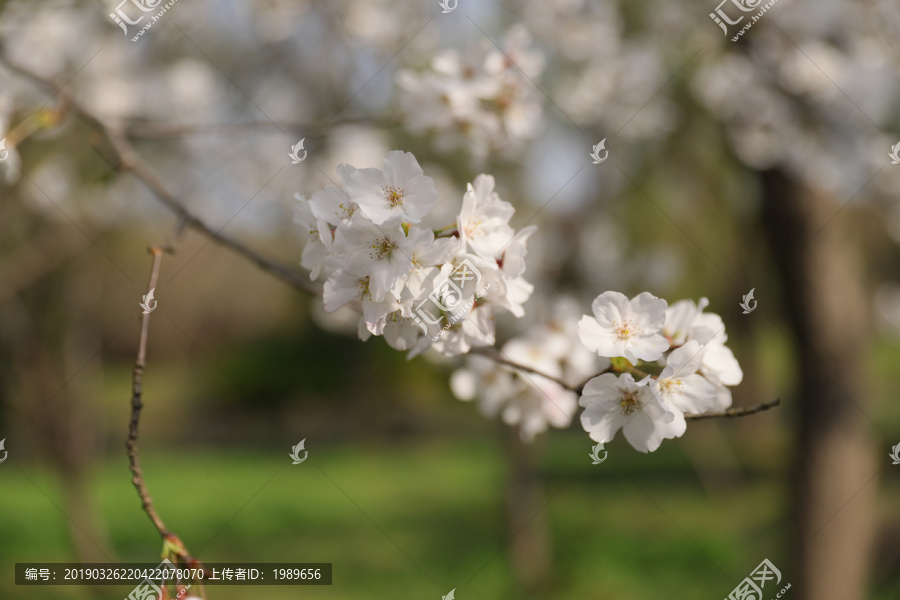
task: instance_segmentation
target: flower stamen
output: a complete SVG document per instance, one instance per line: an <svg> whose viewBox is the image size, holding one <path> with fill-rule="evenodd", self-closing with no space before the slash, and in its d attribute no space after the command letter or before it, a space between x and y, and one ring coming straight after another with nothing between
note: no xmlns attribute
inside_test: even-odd
<svg viewBox="0 0 900 600"><path fill-rule="evenodd" d="M618 339L624 341L629 339L637 333L637 329L631 320L627 319L621 323L617 321L613 321L613 327Z"/></svg>
<svg viewBox="0 0 900 600"><path fill-rule="evenodd" d="M667 394L681 394L685 384L679 380L668 378L657 381L660 388L660 390Z"/></svg>
<svg viewBox="0 0 900 600"><path fill-rule="evenodd" d="M637 399L637 395L634 391L623 394L620 400L623 415L630 416L635 412L640 410L641 406Z"/></svg>
<svg viewBox="0 0 900 600"><path fill-rule="evenodd" d="M398 206L402 204L403 192L400 188L397 188L389 186L385 186L383 189L388 204L392 207Z"/></svg>
<svg viewBox="0 0 900 600"><path fill-rule="evenodd" d="M370 253L370 257L376 260L382 260L391 257L395 245L389 238L381 238L373 243L371 246L372 252Z"/></svg>

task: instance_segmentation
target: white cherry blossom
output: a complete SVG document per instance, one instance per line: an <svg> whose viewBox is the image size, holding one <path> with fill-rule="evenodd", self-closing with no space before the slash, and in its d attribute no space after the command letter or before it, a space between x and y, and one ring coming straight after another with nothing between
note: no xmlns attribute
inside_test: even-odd
<svg viewBox="0 0 900 600"><path fill-rule="evenodd" d="M336 230L334 245L335 251L343 254L343 263L349 272L369 276L369 288L374 300L381 302L399 279L408 275L412 267L411 256L411 242L404 232L398 219L392 219L376 225L362 214L355 214L347 223Z"/></svg>
<svg viewBox="0 0 900 600"><path fill-rule="evenodd" d="M480 410L487 416L492 418L498 416L508 425L518 426L522 440L530 443L537 434L544 432L550 426L561 428L569 426L577 408L577 395L554 380L563 376L563 367L559 360L546 352L546 344L539 333L526 338L515 338L505 343L499 353L502 357L523 366L535 369L554 379L498 363L485 357L473 356L468 359L467 366L454 372L451 378L451 389L456 397L462 400L478 399Z"/></svg>
<svg viewBox="0 0 900 600"><path fill-rule="evenodd" d="M526 249L527 240L537 229L535 225L520 230L501 250L496 259L505 278L505 294L497 303L517 317L521 317L525 315L524 304L531 296L535 287L524 278Z"/></svg>
<svg viewBox="0 0 900 600"><path fill-rule="evenodd" d="M511 204L500 199L495 191L495 181L493 176L482 174L475 178L474 183L469 184L463 199L462 207L457 222L460 239L464 241L473 252L483 258L493 259L513 238L516 233L508 223L515 211Z"/></svg>
<svg viewBox="0 0 900 600"><path fill-rule="evenodd" d="M703 360L704 347L695 341L690 341L673 351L668 355L666 367L652 384L654 389L666 407L684 413L700 413L715 409L717 393L714 385L698 373Z"/></svg>
<svg viewBox="0 0 900 600"><path fill-rule="evenodd" d="M324 310L330 313L353 301L360 301L362 309L364 321L369 325L368 329L373 333L383 328L384 318L399 307L391 295L379 301L375 299L370 289L370 276L359 275L342 269L338 269L329 275L329 279L325 282L323 295L324 303Z"/></svg>
<svg viewBox="0 0 900 600"><path fill-rule="evenodd" d="M350 174L346 187L349 197L358 204L360 210L376 224L381 224L389 219L397 217L416 224L434 207L438 200L438 195L432 178L426 176L413 155L399 151L391 151L385 156L383 170L371 168L357 169Z"/></svg>
<svg viewBox="0 0 900 600"><path fill-rule="evenodd" d="M627 440L636 450L645 453L655 451L664 439L676 437L675 415L664 407L647 385L648 379L636 382L631 374L625 373L618 376L612 373L605 373L592 379L586 384L578 404L585 408L581 416L582 425L594 441L604 443L611 442L620 428Z"/></svg>
<svg viewBox="0 0 900 600"><path fill-rule="evenodd" d="M294 196L298 201L294 206L294 222L300 226L304 237L304 246L300 265L310 270L310 279L315 280L319 277L326 258L330 253L333 240L333 235L329 226L323 219L317 219L313 214L305 197L298 194Z"/></svg>
<svg viewBox="0 0 900 600"><path fill-rule="evenodd" d="M618 292L607 291L596 298L592 304L593 316L585 315L579 323L579 335L582 342L586 347L604 357L623 357L635 364L638 360L651 361L659 359L668 347L668 342L660 332L665 321L666 301L658 298L647 292L642 293L629 300L625 295Z"/></svg>
<svg viewBox="0 0 900 600"><path fill-rule="evenodd" d="M725 345L727 339L724 322L718 314L703 312L710 302L705 298L701 298L697 304L690 300L682 300L672 304L666 311L666 321L663 332L674 346L679 346L690 340L696 341L704 348L702 365L700 369L701 374L714 385L717 391L716 410L722 410L732 405L731 393L727 386L734 386L742 383L743 373L739 364L730 348Z"/></svg>
<svg viewBox="0 0 900 600"><path fill-rule="evenodd" d="M356 169L350 165L340 164L337 169L338 174L341 180L341 189L333 185L329 185L314 194L309 202L312 213L318 218L324 220L332 226L337 226L343 222L348 221L359 208L357 203L350 199L347 189L349 178Z"/></svg>
<svg viewBox="0 0 900 600"><path fill-rule="evenodd" d="M451 356L466 354L474 347L484 347L493 345L495 341L495 321L490 306L481 305L455 312L451 322L444 325L436 339L432 338L421 338L419 347L423 350L429 346L441 353ZM415 348L413 356L418 353Z"/></svg>
<svg viewBox="0 0 900 600"><path fill-rule="evenodd" d="M411 297L416 298L427 292L425 288L428 276L445 263L457 252L459 245L459 238L440 238L436 239L433 230L411 226L407 235L409 241L411 266L408 276L403 282Z"/></svg>
<svg viewBox="0 0 900 600"><path fill-rule="evenodd" d="M496 362L486 357L476 355L468 357L466 367L453 371L450 380L450 388L455 397L464 401L470 401L477 400L481 412L490 418L495 418L507 400L516 396L523 390L525 385L512 370L503 368Z"/></svg>
<svg viewBox="0 0 900 600"><path fill-rule="evenodd" d="M502 36L499 49L487 40L465 52L450 50L439 52L432 60L428 69L420 73L409 69L398 71L396 78L405 125L414 133L430 132L434 134L434 147L443 152L466 148L477 165L492 155L514 157L537 135L542 126L543 96L535 85L545 67L544 54L533 46L531 34L519 23Z"/></svg>

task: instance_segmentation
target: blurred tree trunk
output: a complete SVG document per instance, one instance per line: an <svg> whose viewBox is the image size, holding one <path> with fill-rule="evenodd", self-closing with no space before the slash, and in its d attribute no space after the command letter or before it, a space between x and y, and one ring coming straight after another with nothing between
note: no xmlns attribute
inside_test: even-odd
<svg viewBox="0 0 900 600"><path fill-rule="evenodd" d="M107 562L114 559L107 531L91 496L86 477L91 461L95 456L97 421L92 417L88 401L99 380L98 355L102 346L90 317L98 305L102 288L95 265L72 266L39 287L27 291L27 300L11 299L4 307L15 316L18 343L11 353L12 375L16 382L14 392L21 402L24 419L31 420L20 435L34 439L40 451L49 458L61 481L61 505L56 506L65 516L74 560L81 562Z"/></svg>
<svg viewBox="0 0 900 600"><path fill-rule="evenodd" d="M534 445L524 443L520 440L518 427L503 426L509 466L509 477L507 489L507 504L509 520L509 558L516 581L528 592L538 592L547 588L552 563L551 538L543 498L540 476L538 470Z"/></svg>
<svg viewBox="0 0 900 600"><path fill-rule="evenodd" d="M847 212L832 218L841 206L838 201L799 184L777 170L765 173L763 219L781 285L791 338L795 344L797 381L796 401L797 439L793 484L793 568L787 571L795 600L865 600L874 532L876 482L869 482L876 470L869 421L865 414L868 395L862 366L869 339L868 302L863 283L863 267L860 244L854 240ZM758 294L760 305L767 301L762 294Z"/></svg>

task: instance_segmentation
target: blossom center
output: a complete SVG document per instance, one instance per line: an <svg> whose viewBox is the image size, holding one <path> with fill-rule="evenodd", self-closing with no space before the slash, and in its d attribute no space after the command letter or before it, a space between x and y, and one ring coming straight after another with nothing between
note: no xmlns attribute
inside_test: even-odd
<svg viewBox="0 0 900 600"><path fill-rule="evenodd" d="M371 251L370 255L373 259L380 260L390 258L395 247L394 243L389 238L381 238L373 243L371 246L372 251Z"/></svg>
<svg viewBox="0 0 900 600"><path fill-rule="evenodd" d="M403 191L399 188L387 186L383 188L386 199L391 207L402 205Z"/></svg>
<svg viewBox="0 0 900 600"><path fill-rule="evenodd" d="M467 237L472 238L476 237L482 233L481 229L482 220L480 219L467 222L464 227Z"/></svg>
<svg viewBox="0 0 900 600"><path fill-rule="evenodd" d="M674 379L668 378L659 381L658 383L661 390L662 391L667 394L681 394L684 387L683 381Z"/></svg>
<svg viewBox="0 0 900 600"><path fill-rule="evenodd" d="M640 409L640 404L636 397L637 395L635 392L624 393L620 400L623 415L629 416Z"/></svg>
<svg viewBox="0 0 900 600"><path fill-rule="evenodd" d="M339 204L338 208L339 208L341 218L346 220L353 216L355 212L357 207L355 203L351 202L347 205L343 203Z"/></svg>
<svg viewBox="0 0 900 600"><path fill-rule="evenodd" d="M628 340L636 334L638 329L636 325L629 319L625 319L621 323L617 321L613 321L613 328L619 340Z"/></svg>

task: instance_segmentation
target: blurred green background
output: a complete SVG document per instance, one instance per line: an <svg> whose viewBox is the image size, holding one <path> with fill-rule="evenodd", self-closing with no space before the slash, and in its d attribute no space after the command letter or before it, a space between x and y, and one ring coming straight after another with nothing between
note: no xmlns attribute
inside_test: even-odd
<svg viewBox="0 0 900 600"><path fill-rule="evenodd" d="M143 468L158 511L194 554L209 562L332 562L335 582L331 587L209 587L212 598L369 598L387 593L405 597L437 597L456 587L458 598L622 598L648 600L674 594L685 599L720 597L734 586L732 573L749 572L763 556L783 566L789 523L782 511L789 489L784 457L790 453L791 397L777 410L743 419L693 422L687 435L648 455L637 454L620 438L607 445L609 459L597 466L589 463L590 442L580 430L552 431L540 437L531 453L539 483L539 511L530 523L546 530L553 576L538 589L520 585L510 557L509 482L514 435L448 395L444 369L418 358L408 363L378 339L368 343L321 333L295 314L305 301L259 275L259 290L268 298L287 296L282 315L266 316L280 324L208 350L192 344L169 319L166 295L153 315L142 428ZM89 531L66 520L72 510L54 466L14 445L2 470L0 562L73 561L77 546L87 547L96 560L106 562L101 548L120 561L149 561L161 547L130 483L122 441L127 420L131 369L125 349L137 339L136 319L111 344L124 350L104 361L101 380L91 394L91 422L103 426L102 452L84 471L84 489L97 526ZM0 581L3 598L119 598L131 589L123 586L16 588L6 575ZM790 377L783 337L771 330L749 349L775 389ZM888 552L874 563L873 600L892 600L900 580ZM900 484L895 478L886 482L877 510L887 521L895 516ZM874 351L870 362L876 374L897 361L900 346L884 343ZM305 436L310 457L300 465L290 465L289 448ZM875 381L879 398L897 393L896 380L883 376ZM898 427L897 416L886 404L872 415L886 426ZM216 251L208 259L247 268Z"/></svg>

